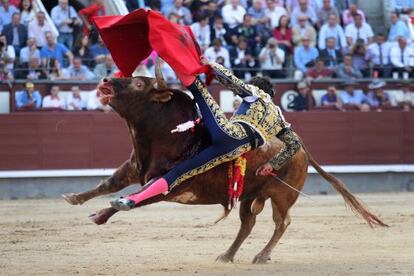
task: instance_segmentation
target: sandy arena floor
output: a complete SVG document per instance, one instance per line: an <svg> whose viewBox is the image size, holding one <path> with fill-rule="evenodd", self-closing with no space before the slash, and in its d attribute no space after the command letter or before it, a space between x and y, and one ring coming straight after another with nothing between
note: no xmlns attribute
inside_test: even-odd
<svg viewBox="0 0 414 276"><path fill-rule="evenodd" d="M414 275L414 193L397 194L361 195L362 199L392 227L372 230L345 208L340 196L312 196L315 202L302 197L291 211L292 223L272 255L272 259L267 265L251 265L251 261L269 239L274 227L268 204L259 217L255 228L236 256L234 264L215 263L215 258L226 250L233 240L239 226L237 211L232 213L228 219L216 226L212 223L221 213L219 206L186 206L175 204L159 204L115 215L107 225L96 226L87 219L87 215L108 205L108 197L94 200L82 206L71 206L62 200L34 200L0 201L0 275L160 275L188 274L207 275L395 275Z"/></svg>

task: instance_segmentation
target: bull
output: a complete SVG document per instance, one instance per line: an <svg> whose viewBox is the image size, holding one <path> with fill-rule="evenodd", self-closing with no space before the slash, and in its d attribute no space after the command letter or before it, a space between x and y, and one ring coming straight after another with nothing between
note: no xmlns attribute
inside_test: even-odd
<svg viewBox="0 0 414 276"><path fill-rule="evenodd" d="M102 181L93 189L83 192L63 195L64 199L72 205L79 205L95 197L116 192L130 185L138 183L147 183L150 179L161 176L179 162L189 158L209 143L209 135L201 125L197 125L194 132L170 133L177 125L197 118L197 113L192 98L182 91L169 88L163 79L158 65L155 78L140 77L128 78L104 78L98 86L102 102L111 106L127 123L133 145L133 149L129 159L122 164L110 177ZM282 142L275 138L271 143L247 154L248 165L245 177L245 186L240 201L239 212L241 223L237 237L227 251L216 259L223 262L232 262L236 253L255 225L256 217L262 210L267 199L271 200L275 228L272 236L268 243L253 259L253 263L266 263L270 258L271 252L283 235L291 221L289 211L297 199L300 191L304 185L309 164L342 195L347 205L367 222L369 226L388 226L372 213L348 190L343 182L324 171L307 150L302 142L302 147L278 173L279 179L271 177L259 177L255 175L256 169L274 156L283 147ZM224 212L217 222L226 217L230 212L228 205L228 187L227 183L228 163L224 163L204 173L187 180L165 195L159 195L141 202L136 207L163 201L187 204L221 204L224 208ZM112 208L105 208L90 216L91 220L98 225L105 223L118 211ZM284 185L290 183L294 189Z"/></svg>

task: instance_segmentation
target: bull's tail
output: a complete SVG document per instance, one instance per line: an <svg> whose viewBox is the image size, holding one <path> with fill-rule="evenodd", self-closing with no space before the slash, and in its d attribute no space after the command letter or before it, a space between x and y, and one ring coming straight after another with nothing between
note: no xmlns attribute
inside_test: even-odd
<svg viewBox="0 0 414 276"><path fill-rule="evenodd" d="M303 148L306 153L310 163L322 177L332 185L337 192L341 194L344 199L346 203L351 209L354 213L362 217L368 224L372 228L376 226L388 227L388 225L381 221L376 215L372 213L364 206L362 202L355 197L347 188L345 184L340 180L332 175L323 170L306 148L302 140L301 144Z"/></svg>

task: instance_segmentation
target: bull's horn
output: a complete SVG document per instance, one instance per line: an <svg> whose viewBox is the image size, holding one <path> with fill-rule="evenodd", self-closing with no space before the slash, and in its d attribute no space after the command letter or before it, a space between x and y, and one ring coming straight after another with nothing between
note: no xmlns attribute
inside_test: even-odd
<svg viewBox="0 0 414 276"><path fill-rule="evenodd" d="M162 61L160 57L158 56L156 59L156 63L155 74L158 86L158 89L163 90L163 89L167 89L168 87L164 79L162 74L161 63Z"/></svg>

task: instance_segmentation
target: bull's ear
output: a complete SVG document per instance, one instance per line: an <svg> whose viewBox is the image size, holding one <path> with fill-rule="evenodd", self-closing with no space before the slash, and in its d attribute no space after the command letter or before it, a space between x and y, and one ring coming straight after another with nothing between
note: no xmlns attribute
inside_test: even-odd
<svg viewBox="0 0 414 276"><path fill-rule="evenodd" d="M170 91L160 91L154 90L154 91L151 96L150 99L152 102L164 103L170 101L172 98L173 93Z"/></svg>

